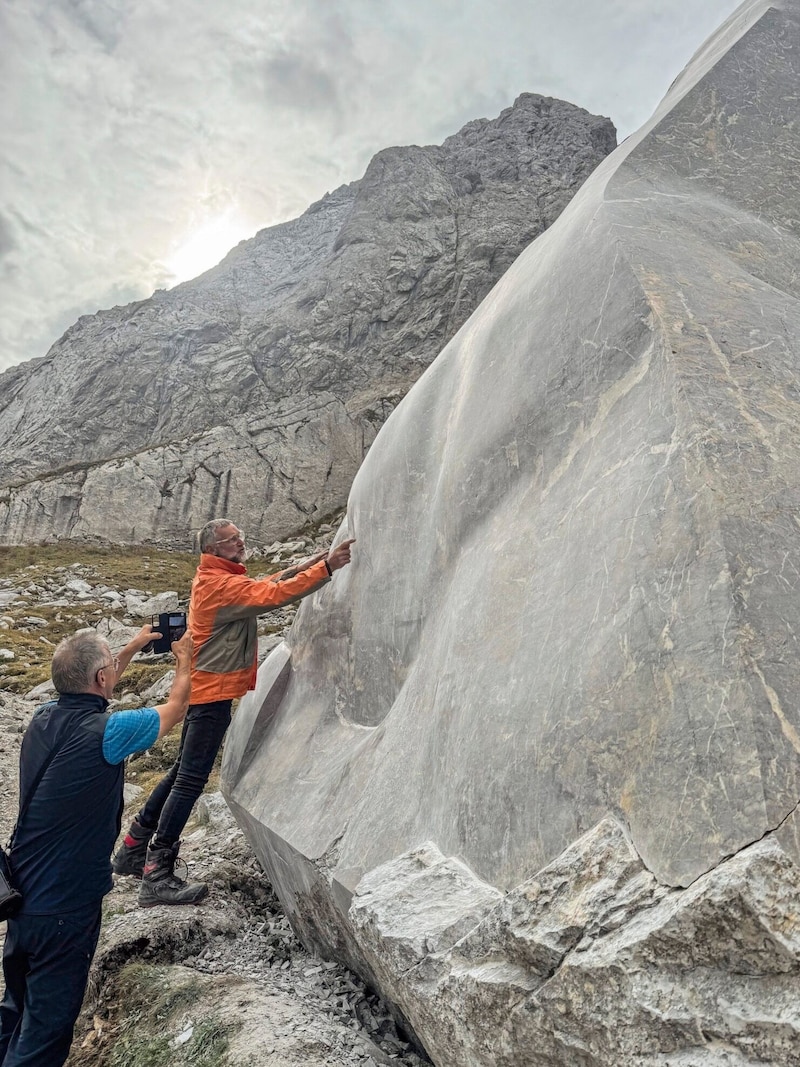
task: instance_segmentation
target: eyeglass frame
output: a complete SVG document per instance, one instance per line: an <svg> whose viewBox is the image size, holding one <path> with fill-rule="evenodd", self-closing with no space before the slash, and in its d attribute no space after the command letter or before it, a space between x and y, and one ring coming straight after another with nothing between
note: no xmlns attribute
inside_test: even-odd
<svg viewBox="0 0 800 1067"><path fill-rule="evenodd" d="M222 539L215 539L214 544L215 546L240 541L245 544L246 538L244 531L239 531L236 535L232 535Z"/></svg>
<svg viewBox="0 0 800 1067"><path fill-rule="evenodd" d="M119 670L119 656L114 656L110 662L102 665L96 671L102 670L106 670L112 666L116 674Z"/></svg>

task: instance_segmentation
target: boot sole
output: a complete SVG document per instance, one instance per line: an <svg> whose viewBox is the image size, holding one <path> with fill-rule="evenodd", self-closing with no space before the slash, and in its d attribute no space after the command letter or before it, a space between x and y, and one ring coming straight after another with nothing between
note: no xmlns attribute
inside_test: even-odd
<svg viewBox="0 0 800 1067"><path fill-rule="evenodd" d="M209 898L207 893L204 896L192 901L166 901L158 900L144 903L137 901L138 908L151 908L159 906L175 907L176 906L196 906L201 904Z"/></svg>

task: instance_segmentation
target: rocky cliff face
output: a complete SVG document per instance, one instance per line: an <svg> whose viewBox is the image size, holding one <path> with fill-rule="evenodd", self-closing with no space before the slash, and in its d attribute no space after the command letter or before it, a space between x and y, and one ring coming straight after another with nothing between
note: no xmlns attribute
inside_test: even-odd
<svg viewBox="0 0 800 1067"><path fill-rule="evenodd" d="M0 380L0 541L11 542L96 534L117 541L160 540L186 546L190 533L214 515L228 512L253 535L270 542L340 508L366 451L388 414L526 245L554 221L582 183L616 143L612 123L561 101L525 94L495 120L474 120L440 146L387 149L374 157L363 178L324 197L297 220L263 231L231 252L219 266L198 279L146 301L81 318L44 358L7 371Z"/></svg>
<svg viewBox="0 0 800 1067"><path fill-rule="evenodd" d="M348 958L398 1005L440 1067L593 1067L799 1065L800 881L800 523L800 195L797 87L800 82L800 0L747 0L689 64L651 120L597 169L556 223L518 259L387 421L354 481L342 535L355 536L353 563L302 606L288 641L263 664L257 693L241 703L225 752L224 789L299 931L323 951Z"/></svg>

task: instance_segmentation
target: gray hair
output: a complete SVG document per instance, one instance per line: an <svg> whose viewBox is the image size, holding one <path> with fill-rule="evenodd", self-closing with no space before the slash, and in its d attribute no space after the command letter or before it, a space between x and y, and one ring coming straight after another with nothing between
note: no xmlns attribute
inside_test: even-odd
<svg viewBox="0 0 800 1067"><path fill-rule="evenodd" d="M237 525L227 518L218 518L209 521L200 531L198 537L200 553L212 552L216 539L216 534L218 530L228 526L233 526Z"/></svg>
<svg viewBox="0 0 800 1067"><path fill-rule="evenodd" d="M51 675L53 684L58 694L76 694L88 692L93 684L97 671L107 664L110 651L107 642L91 629L81 629L71 636L63 639L58 645L53 656L51 667Z"/></svg>

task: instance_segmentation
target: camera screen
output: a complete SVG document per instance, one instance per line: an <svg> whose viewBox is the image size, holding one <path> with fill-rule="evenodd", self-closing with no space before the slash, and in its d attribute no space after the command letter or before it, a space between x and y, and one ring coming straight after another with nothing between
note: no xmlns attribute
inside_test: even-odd
<svg viewBox="0 0 800 1067"><path fill-rule="evenodd" d="M185 626L185 615L181 613L176 615L169 615L169 627L178 627Z"/></svg>

